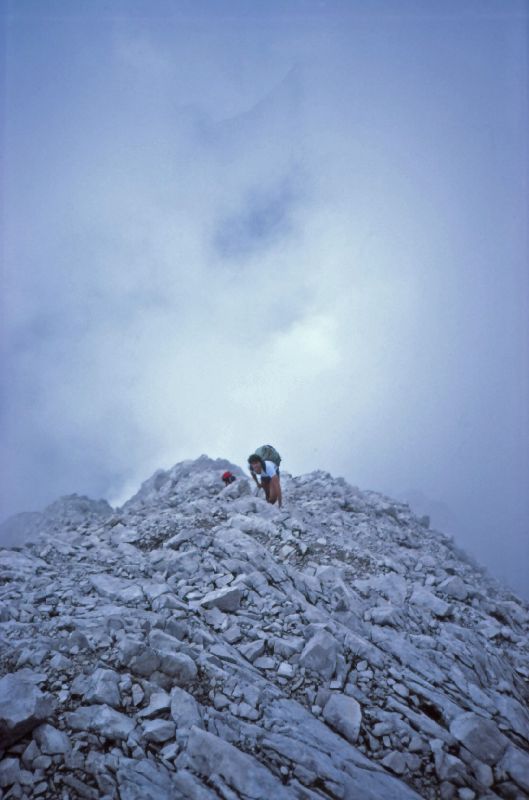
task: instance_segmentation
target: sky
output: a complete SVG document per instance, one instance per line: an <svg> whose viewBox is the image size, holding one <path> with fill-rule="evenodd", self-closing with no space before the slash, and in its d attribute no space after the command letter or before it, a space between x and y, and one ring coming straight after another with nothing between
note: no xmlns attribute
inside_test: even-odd
<svg viewBox="0 0 529 800"><path fill-rule="evenodd" d="M270 441L282 453L284 469L296 475L322 468L359 486L406 500L510 586L529 598L529 146L529 4L521 0L287 0L258 3L247 0L4 0L2 11L1 237L2 245L1 518L20 511L39 510L59 496L75 492L120 504L155 470L205 453L241 464L256 446Z"/></svg>

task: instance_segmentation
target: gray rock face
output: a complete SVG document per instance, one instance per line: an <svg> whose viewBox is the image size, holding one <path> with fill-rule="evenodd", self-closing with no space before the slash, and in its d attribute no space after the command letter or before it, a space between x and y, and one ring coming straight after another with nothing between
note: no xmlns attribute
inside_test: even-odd
<svg viewBox="0 0 529 800"><path fill-rule="evenodd" d="M361 708L358 702L352 697L341 694L332 694L323 709L323 716L325 720L331 727L339 732L349 741L354 744L358 738L362 717Z"/></svg>
<svg viewBox="0 0 529 800"><path fill-rule="evenodd" d="M143 592L140 586L133 584L129 581L105 574L91 576L90 580L96 590L101 596L109 598L113 600L117 600L125 604L137 602L143 600Z"/></svg>
<svg viewBox="0 0 529 800"><path fill-rule="evenodd" d="M0 748L3 748L19 739L53 714L54 706L53 698L41 692L29 678L16 673L6 675L0 679Z"/></svg>
<svg viewBox="0 0 529 800"><path fill-rule="evenodd" d="M108 502L104 500L96 501L84 496L74 494L61 498L50 505L42 512L24 512L11 517L0 524L0 547L13 547L38 540L42 534L51 533L55 534L71 530L81 529L86 525L107 519L112 513L112 509Z"/></svg>
<svg viewBox="0 0 529 800"><path fill-rule="evenodd" d="M474 755L486 764L492 765L498 762L508 745L508 740L499 730L496 724L490 720L482 718L471 711L455 718L450 726L450 732Z"/></svg>
<svg viewBox="0 0 529 800"><path fill-rule="evenodd" d="M42 753L48 755L65 754L71 752L71 745L68 736L63 732L48 724L43 724L36 728L33 735L34 739Z"/></svg>
<svg viewBox="0 0 529 800"><path fill-rule="evenodd" d="M241 469L203 457L155 474L124 507L115 511L82 498L62 498L48 513L24 520L33 530L27 545L0 553L0 786L8 798L89 798L109 800L243 800L348 798L406 800L510 800L529 796L529 714L527 710L529 671L529 609L459 552L449 537L430 529L405 506L373 492L362 492L321 471L293 478L283 471L284 508L279 510L253 495ZM238 475L237 481L224 489L219 477L226 468Z"/></svg>
<svg viewBox="0 0 529 800"><path fill-rule="evenodd" d="M175 722L159 719L154 720L148 720L143 723L143 730L142 735L145 740L149 742L162 743L174 738L175 732Z"/></svg>
<svg viewBox="0 0 529 800"><path fill-rule="evenodd" d="M335 638L324 630L314 635L307 644L301 654L300 659L300 663L305 667L321 675L325 678L331 678L335 670L338 647Z"/></svg>
<svg viewBox="0 0 529 800"><path fill-rule="evenodd" d="M499 766L500 772L505 772L509 778L513 780L517 786L529 795L529 753L509 746Z"/></svg>
<svg viewBox="0 0 529 800"><path fill-rule="evenodd" d="M277 800L290 800L295 795L288 789L268 770L262 766L254 759L218 737L194 727L190 733L187 753L191 767L200 775L209 780L213 779L235 792L235 796L248 797L260 800L267 798L277 798Z"/></svg>
<svg viewBox="0 0 529 800"><path fill-rule="evenodd" d="M126 740L135 727L135 722L125 715L116 711L108 706L101 704L102 705L83 706L79 707L76 711L66 715L66 721L70 728L77 731L87 731L98 734L112 740Z"/></svg>
<svg viewBox="0 0 529 800"><path fill-rule="evenodd" d="M210 592L202 599L201 604L206 608L216 607L225 612L233 612L238 609L242 598L242 590L237 587L225 587L225 588Z"/></svg>
<svg viewBox="0 0 529 800"><path fill-rule="evenodd" d="M171 699L171 717L175 722L179 730L185 731L191 729L192 727L203 728L202 716L199 705L192 695L182 689L177 687L172 690Z"/></svg>
<svg viewBox="0 0 529 800"><path fill-rule="evenodd" d="M181 686L186 686L192 683L197 678L197 668L193 659L184 653L178 653L176 654L160 654L160 668L162 672L171 677L176 685Z"/></svg>
<svg viewBox="0 0 529 800"><path fill-rule="evenodd" d="M121 702L119 687L119 674L111 670L98 667L90 678L88 684L84 697L85 701L89 703L95 703L106 704L115 708L118 708Z"/></svg>
<svg viewBox="0 0 529 800"><path fill-rule="evenodd" d="M457 575L443 580L437 587L438 592L450 598L454 598L463 602L468 597L469 593L468 587L464 583Z"/></svg>

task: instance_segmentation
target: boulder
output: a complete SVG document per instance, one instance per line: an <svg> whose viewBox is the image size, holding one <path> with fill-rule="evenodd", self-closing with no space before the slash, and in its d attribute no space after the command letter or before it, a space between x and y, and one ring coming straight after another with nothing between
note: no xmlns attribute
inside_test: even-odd
<svg viewBox="0 0 529 800"><path fill-rule="evenodd" d="M97 668L89 678L86 690L84 694L84 698L87 703L99 703L106 704L115 708L120 706L121 702L121 698L118 684L120 679L119 674L112 670L103 668Z"/></svg>
<svg viewBox="0 0 529 800"><path fill-rule="evenodd" d="M459 576L451 576L443 581L437 586L437 590L444 595L448 597L463 601L468 597L469 592L468 588Z"/></svg>
<svg viewBox="0 0 529 800"><path fill-rule="evenodd" d="M511 745L509 745L499 765L499 769L506 772L511 779L523 790L529 795L529 754Z"/></svg>
<svg viewBox="0 0 529 800"><path fill-rule="evenodd" d="M171 696L171 716L176 724L179 731L186 731L190 729L194 726L201 729L203 725L201 710L199 705L192 695L179 687L175 687L172 691Z"/></svg>
<svg viewBox="0 0 529 800"><path fill-rule="evenodd" d="M71 752L71 744L68 736L62 731L48 724L43 724L35 729L33 736L40 749L41 753L48 755L65 754Z"/></svg>
<svg viewBox="0 0 529 800"><path fill-rule="evenodd" d="M11 673L0 679L0 748L5 748L22 737L53 714L55 709L55 702L49 694L44 694L31 680L16 673Z"/></svg>
<svg viewBox="0 0 529 800"><path fill-rule="evenodd" d="M324 678L330 679L335 672L338 649L338 644L335 638L329 633L325 631L319 631L307 643L300 656L300 663L307 668L319 674Z"/></svg>
<svg viewBox="0 0 529 800"><path fill-rule="evenodd" d="M176 726L174 722L161 719L155 719L151 720L146 720L143 724L143 731L142 733L143 739L149 742L162 743L174 738Z"/></svg>
<svg viewBox="0 0 529 800"><path fill-rule="evenodd" d="M160 653L160 670L167 675L171 677L178 686L186 686L192 683L197 678L197 668L195 663L191 657L183 653Z"/></svg>
<svg viewBox="0 0 529 800"><path fill-rule="evenodd" d="M436 617L443 618L450 616L452 612L452 608L451 605L435 595L427 589L423 587L420 587L414 590L410 598L410 604L418 606L429 611Z"/></svg>
<svg viewBox="0 0 529 800"><path fill-rule="evenodd" d="M276 800L292 800L292 791L286 787L265 767L254 758L239 750L231 744L210 733L192 727L187 747L187 755L193 771L207 779L220 777L225 784L232 790L228 796L239 797L246 797L258 800L269 798Z"/></svg>
<svg viewBox="0 0 529 800"><path fill-rule="evenodd" d="M342 694L334 694L333 692L323 709L323 716L325 720L330 726L341 734L349 741L354 744L358 738L362 717L361 707L357 701L352 697Z"/></svg>
<svg viewBox="0 0 529 800"><path fill-rule="evenodd" d="M493 765L497 763L505 751L509 742L493 721L482 717L473 712L466 712L456 717L450 725L450 733L477 758L486 764Z"/></svg>
<svg viewBox="0 0 529 800"><path fill-rule="evenodd" d="M225 612L233 612L238 609L244 592L238 587L225 587L209 592L201 601L201 605L206 608L216 607Z"/></svg>
<svg viewBox="0 0 529 800"><path fill-rule="evenodd" d="M65 714L67 725L76 731L88 731L102 736L107 739L114 740L126 740L135 727L135 722L124 714L117 711L106 705L80 706L76 711Z"/></svg>

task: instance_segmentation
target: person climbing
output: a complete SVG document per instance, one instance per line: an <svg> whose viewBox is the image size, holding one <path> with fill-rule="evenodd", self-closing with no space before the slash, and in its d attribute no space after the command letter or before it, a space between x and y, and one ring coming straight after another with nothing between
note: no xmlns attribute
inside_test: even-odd
<svg viewBox="0 0 529 800"><path fill-rule="evenodd" d="M248 461L250 472L258 488L263 488L267 502L274 504L277 502L279 508L282 508L282 493L281 489L279 465L282 459L279 454L271 445L264 445L249 456Z"/></svg>
<svg viewBox="0 0 529 800"><path fill-rule="evenodd" d="M236 476L230 471L225 471L221 476L225 486L227 486L234 482L236 480Z"/></svg>

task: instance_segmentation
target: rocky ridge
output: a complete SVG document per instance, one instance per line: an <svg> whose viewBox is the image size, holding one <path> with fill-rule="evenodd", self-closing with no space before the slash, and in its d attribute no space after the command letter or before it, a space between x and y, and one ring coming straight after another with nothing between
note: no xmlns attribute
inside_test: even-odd
<svg viewBox="0 0 529 800"><path fill-rule="evenodd" d="M0 552L0 792L4 798L104 798L108 800L236 800L350 798L406 800L414 798L529 798L529 611L525 604L492 580L445 535L432 531L404 505L373 492L363 492L323 472L283 477L284 507L281 511L256 497L239 467L205 456L156 473L121 510L77 496L62 499L43 515L27 515L9 524L26 543ZM223 489L219 474L228 467L239 479Z"/></svg>

